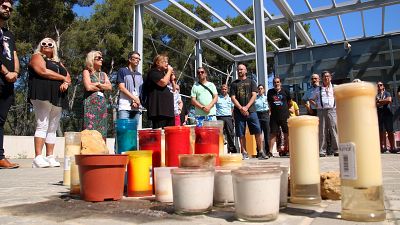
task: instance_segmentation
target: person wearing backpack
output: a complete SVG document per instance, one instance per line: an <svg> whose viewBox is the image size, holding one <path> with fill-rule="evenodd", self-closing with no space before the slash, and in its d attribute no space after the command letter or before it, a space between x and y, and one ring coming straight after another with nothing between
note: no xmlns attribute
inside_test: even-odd
<svg viewBox="0 0 400 225"><path fill-rule="evenodd" d="M195 82L191 90L191 100L192 104L195 108L195 117L197 126L201 127L204 121L216 120L216 109L215 105L218 99L218 93L215 85L211 82L207 81L207 71L202 67L198 67L197 72L198 82Z"/></svg>
<svg viewBox="0 0 400 225"><path fill-rule="evenodd" d="M139 122L141 112L140 111L141 102L139 97L142 90L143 82L143 78L141 73L137 71L137 67L141 59L139 52L133 51L128 53L128 65L125 67L119 69L117 75L117 83L119 91L118 104L118 110L117 119L132 119Z"/></svg>

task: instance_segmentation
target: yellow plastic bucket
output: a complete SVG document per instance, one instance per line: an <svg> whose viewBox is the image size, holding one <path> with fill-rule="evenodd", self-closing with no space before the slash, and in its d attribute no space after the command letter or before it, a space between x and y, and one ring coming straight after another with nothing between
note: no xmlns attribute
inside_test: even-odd
<svg viewBox="0 0 400 225"><path fill-rule="evenodd" d="M141 150L139 151L128 151L129 159L127 170L128 177L127 194L128 197L134 197L151 196L153 193L153 182L152 175L153 177L152 164L152 150Z"/></svg>

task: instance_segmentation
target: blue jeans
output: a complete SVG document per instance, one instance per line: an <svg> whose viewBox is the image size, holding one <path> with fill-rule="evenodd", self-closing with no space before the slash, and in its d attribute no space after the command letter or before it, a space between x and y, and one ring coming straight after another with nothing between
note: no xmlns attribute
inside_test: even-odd
<svg viewBox="0 0 400 225"><path fill-rule="evenodd" d="M199 116L196 115L195 117L196 121L196 126L198 127L202 127L203 125L203 121L215 121L217 120L215 115Z"/></svg>
<svg viewBox="0 0 400 225"><path fill-rule="evenodd" d="M140 111L128 110L119 110L117 114L117 119L132 119L136 121L138 124L139 122L141 113Z"/></svg>

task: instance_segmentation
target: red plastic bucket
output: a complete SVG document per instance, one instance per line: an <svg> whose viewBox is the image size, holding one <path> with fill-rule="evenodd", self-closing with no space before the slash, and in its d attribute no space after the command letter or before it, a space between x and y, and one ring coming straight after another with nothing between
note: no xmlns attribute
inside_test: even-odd
<svg viewBox="0 0 400 225"><path fill-rule="evenodd" d="M168 127L165 127L165 146L166 144L165 151L165 163L167 167L177 167L179 164L178 154L190 154L190 129L189 127L177 126L172 126Z"/></svg>

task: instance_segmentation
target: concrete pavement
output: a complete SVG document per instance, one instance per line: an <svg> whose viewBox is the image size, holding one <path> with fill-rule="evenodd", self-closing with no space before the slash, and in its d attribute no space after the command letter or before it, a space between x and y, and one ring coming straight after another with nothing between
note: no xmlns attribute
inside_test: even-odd
<svg viewBox="0 0 400 225"><path fill-rule="evenodd" d="M92 224L96 225L107 224L163 224L167 225L188 224L253 224L252 223L236 221L233 208L214 208L212 212L205 215L191 216L181 216L173 214L173 205L159 203L150 198L145 199L131 198L125 198L120 201L111 201L96 203L85 202L74 196L68 195L68 188L61 185L63 177L63 168L31 169L31 159L20 159L11 161L21 163L21 168L12 170L0 170L0 224L8 225L15 224ZM277 220L266 223L254 223L255 224L328 225L366 224L340 220L340 201L323 201L320 205L312 206L304 206L289 204L287 208L281 210ZM383 154L382 159L385 196L385 206L387 210L387 221L367 224L400 224L400 154ZM335 171L339 169L338 157L320 158L321 171ZM273 158L268 161L278 161L285 165L289 164L289 158Z"/></svg>

